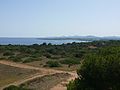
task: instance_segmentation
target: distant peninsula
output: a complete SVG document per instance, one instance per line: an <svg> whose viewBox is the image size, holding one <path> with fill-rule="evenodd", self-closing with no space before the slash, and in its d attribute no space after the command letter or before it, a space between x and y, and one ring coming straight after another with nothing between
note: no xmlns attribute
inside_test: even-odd
<svg viewBox="0 0 120 90"><path fill-rule="evenodd" d="M74 40L87 41L92 41L105 40L120 40L120 36L108 36L104 37L92 36L62 36L64 37L60 36L62 37L50 37L38 38L36 39L45 40Z"/></svg>

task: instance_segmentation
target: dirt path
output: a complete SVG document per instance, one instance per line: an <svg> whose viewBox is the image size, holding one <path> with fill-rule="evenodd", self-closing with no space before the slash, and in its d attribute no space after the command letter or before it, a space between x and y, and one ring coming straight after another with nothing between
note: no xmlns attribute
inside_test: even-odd
<svg viewBox="0 0 120 90"><path fill-rule="evenodd" d="M2 89L11 85L19 85L23 83L27 82L36 78L43 77L41 76L48 75L58 73L68 73L73 76L68 80L67 81L66 83L70 80L75 78L76 77L76 73L74 72L61 71L59 70L48 69L35 67L23 64L13 62L2 60L0 60L0 64L8 65L14 67L26 69L38 70L38 73L30 76L29 77L24 79L25 80L20 80L10 84L3 87L0 87L0 90L2 90ZM63 85L60 84L62 83L59 84L56 86L50 89L53 90L66 90L65 86ZM42 73L43 74L40 73L41 71ZM62 89L59 89L60 88Z"/></svg>
<svg viewBox="0 0 120 90"><path fill-rule="evenodd" d="M0 64L8 65L11 66L20 68L27 69L40 70L46 71L46 69L42 68L34 67L29 65L17 63L9 61L4 60L0 60ZM49 69L47 69L47 73L48 71ZM53 71L52 70L52 69L49 70Z"/></svg>
<svg viewBox="0 0 120 90"><path fill-rule="evenodd" d="M71 74L71 77L67 79L67 80L62 82L50 89L51 90L67 90L67 89L66 85L70 82L69 81L76 79L74 78L77 78L77 76L76 72L69 73Z"/></svg>

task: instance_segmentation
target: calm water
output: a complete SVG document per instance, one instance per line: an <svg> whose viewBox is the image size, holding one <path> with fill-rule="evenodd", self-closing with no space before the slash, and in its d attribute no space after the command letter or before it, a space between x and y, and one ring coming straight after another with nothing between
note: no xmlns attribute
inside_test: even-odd
<svg viewBox="0 0 120 90"><path fill-rule="evenodd" d="M48 44L48 43L57 44L63 44L64 42L64 44L68 43L77 42L85 42L87 41L73 40L42 40L34 38L0 38L0 45L6 45L10 44L15 45L29 45L36 44L40 44L44 43L44 42Z"/></svg>

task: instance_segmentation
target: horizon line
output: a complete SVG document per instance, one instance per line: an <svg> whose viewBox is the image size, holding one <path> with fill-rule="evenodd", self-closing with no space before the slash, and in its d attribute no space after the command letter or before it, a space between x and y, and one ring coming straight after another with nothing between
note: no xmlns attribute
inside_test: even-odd
<svg viewBox="0 0 120 90"><path fill-rule="evenodd" d="M36 36L17 36L19 37L15 36L0 36L0 38L58 38L65 37L63 38L76 37L120 37L120 35L109 35L105 36L91 35L66 35L62 36L40 36L42 37Z"/></svg>

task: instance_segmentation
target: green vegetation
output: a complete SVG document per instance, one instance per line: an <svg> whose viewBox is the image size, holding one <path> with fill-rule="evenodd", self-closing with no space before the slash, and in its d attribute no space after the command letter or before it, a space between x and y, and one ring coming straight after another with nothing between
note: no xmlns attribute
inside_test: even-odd
<svg viewBox="0 0 120 90"><path fill-rule="evenodd" d="M7 51L3 53L3 56L9 56L14 55L14 53L9 51Z"/></svg>
<svg viewBox="0 0 120 90"><path fill-rule="evenodd" d="M46 63L48 67L60 67L60 66L59 62L55 61L49 61Z"/></svg>
<svg viewBox="0 0 120 90"><path fill-rule="evenodd" d="M120 45L120 41L115 41L112 40L108 41L98 41L79 43L71 43L59 45L55 45L49 44L44 43L40 45L36 44L30 45L0 45L0 60L4 59L9 60L16 62L20 62L25 63L36 61L42 61L38 65L50 67L59 67L62 69L61 67L66 67L67 69L67 71L70 66L74 66L72 68L79 65L80 67L77 71L77 73L79 77L74 80L75 81L70 81L70 82L67 87L68 90L120 90ZM68 64L68 69L67 67Z"/></svg>
<svg viewBox="0 0 120 90"><path fill-rule="evenodd" d="M80 64L80 63L79 59L73 58L66 58L68 59L61 60L60 63L63 64L69 65L69 67L73 65Z"/></svg>
<svg viewBox="0 0 120 90"><path fill-rule="evenodd" d="M31 89L27 89L20 87L12 85L3 89L4 90L29 90Z"/></svg>
<svg viewBox="0 0 120 90"><path fill-rule="evenodd" d="M104 47L100 48L95 52L92 53L85 56L85 60L83 62L81 66L77 71L78 76L80 77L76 79L75 80L70 82L68 85L68 90L119 90L120 88L120 76L119 78L120 74L120 47L118 46L107 46L109 47Z"/></svg>
<svg viewBox="0 0 120 90"><path fill-rule="evenodd" d="M62 64L71 65L69 66L73 65L80 64L80 61L85 59L85 56L90 53L95 53L99 51L99 49L106 47L111 47L109 46L113 47L120 46L120 41L94 41L92 42L76 43L75 42L73 43L64 44L60 45L56 45L48 44L44 43L40 45L36 44L30 45L0 45L0 59L4 59L9 60L16 62L21 62L26 63L30 62L37 61L41 60L42 57L44 57L48 59L49 60L55 60Z"/></svg>

